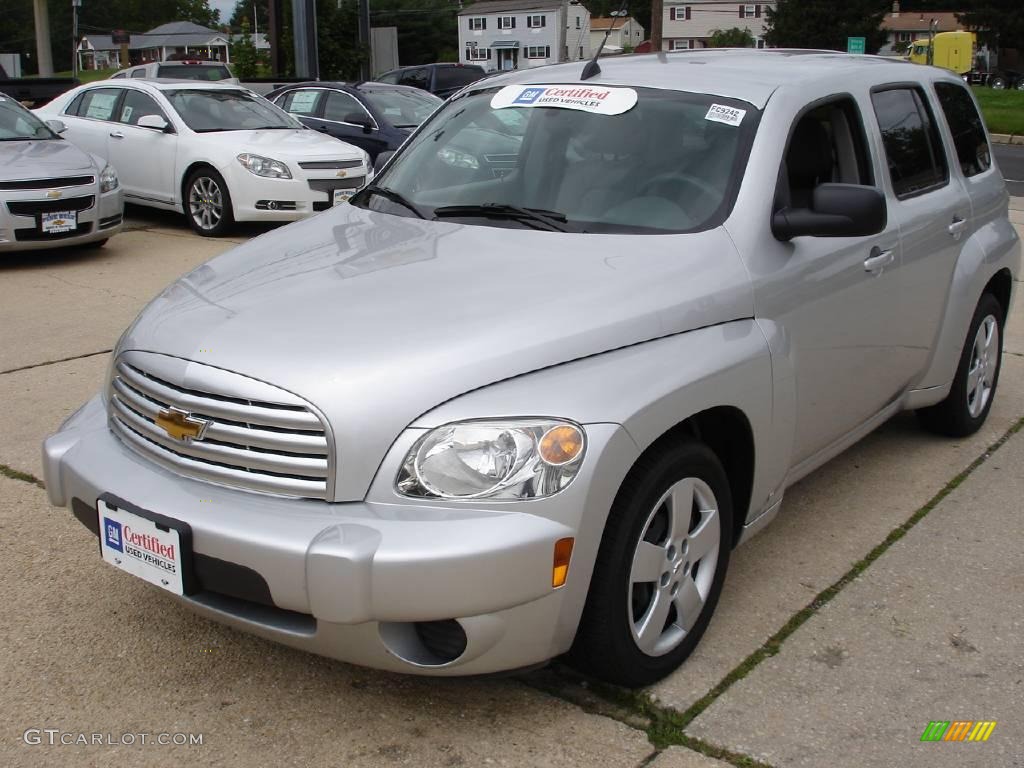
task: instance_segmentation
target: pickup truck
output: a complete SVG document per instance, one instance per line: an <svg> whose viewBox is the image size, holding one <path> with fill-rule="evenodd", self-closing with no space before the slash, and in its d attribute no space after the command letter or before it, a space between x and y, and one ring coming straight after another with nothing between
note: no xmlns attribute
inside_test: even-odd
<svg viewBox="0 0 1024 768"><path fill-rule="evenodd" d="M37 77L23 78L9 78L4 68L0 65L0 92L24 104L33 108L44 105L57 96L80 83L74 78Z"/></svg>

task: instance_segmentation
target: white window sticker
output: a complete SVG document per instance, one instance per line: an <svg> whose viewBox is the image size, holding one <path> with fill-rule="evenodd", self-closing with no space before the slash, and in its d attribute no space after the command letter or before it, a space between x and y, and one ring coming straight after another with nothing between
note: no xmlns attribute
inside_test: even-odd
<svg viewBox="0 0 1024 768"><path fill-rule="evenodd" d="M705 117L706 120L722 123L733 126L740 125L747 111L719 104L712 104Z"/></svg>
<svg viewBox="0 0 1024 768"><path fill-rule="evenodd" d="M320 94L316 91L298 91L293 96L288 111L292 113L307 114L314 112L317 100Z"/></svg>
<svg viewBox="0 0 1024 768"><path fill-rule="evenodd" d="M492 96L491 107L497 109L512 107L551 107L576 110L608 115L622 114L637 104L637 92L630 88L612 88L597 86L573 85L512 85L503 88Z"/></svg>
<svg viewBox="0 0 1024 768"><path fill-rule="evenodd" d="M126 122L130 121L133 110L133 106L127 105L122 108L122 111L120 121L122 122Z"/></svg>

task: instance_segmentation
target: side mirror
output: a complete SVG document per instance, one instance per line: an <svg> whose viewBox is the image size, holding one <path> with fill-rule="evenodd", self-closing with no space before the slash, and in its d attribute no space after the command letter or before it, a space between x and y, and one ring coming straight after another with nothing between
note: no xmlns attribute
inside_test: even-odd
<svg viewBox="0 0 1024 768"><path fill-rule="evenodd" d="M155 114L150 114L139 117L136 126L156 130L163 132L167 132L170 125L163 116Z"/></svg>
<svg viewBox="0 0 1024 768"><path fill-rule="evenodd" d="M62 134L68 130L66 125L61 120L53 119L45 120L45 124L55 133Z"/></svg>
<svg viewBox="0 0 1024 768"><path fill-rule="evenodd" d="M343 122L356 125L361 126L364 133L372 133L372 124L367 116L361 113L353 112L344 117Z"/></svg>
<svg viewBox="0 0 1024 768"><path fill-rule="evenodd" d="M373 165L375 176L380 173L383 168L391 159L395 155L395 151L391 150L383 151L378 154Z"/></svg>
<svg viewBox="0 0 1024 768"><path fill-rule="evenodd" d="M783 208L772 216L772 231L777 240L786 241L799 236L836 237L870 236L883 231L887 222L887 211L884 193L873 187L849 184L827 183L819 185L813 190L812 209Z"/></svg>

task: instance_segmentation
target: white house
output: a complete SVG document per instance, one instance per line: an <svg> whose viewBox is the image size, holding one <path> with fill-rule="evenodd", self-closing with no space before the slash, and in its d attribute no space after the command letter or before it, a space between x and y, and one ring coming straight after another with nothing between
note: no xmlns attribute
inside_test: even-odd
<svg viewBox="0 0 1024 768"><path fill-rule="evenodd" d="M590 14L578 0L481 0L461 10L458 15L460 63L478 64L489 70L507 70L532 67L559 62L589 59L591 55L590 28Z"/></svg>
<svg viewBox="0 0 1024 768"><path fill-rule="evenodd" d="M143 34L131 34L129 45L129 62L120 62L120 45L113 42L111 35L87 34L79 40L78 51L80 69L121 68L140 63L166 60L172 55L193 55L230 63L229 46L231 40L242 37L207 28L191 22L171 22L157 27ZM270 50L269 42L264 34L253 34L252 39L257 50Z"/></svg>
<svg viewBox="0 0 1024 768"><path fill-rule="evenodd" d="M684 50L708 47L714 30L727 30L735 27L748 30L754 39L756 47L763 48L767 9L775 6L775 2L763 3L741 4L711 0L666 0L664 4L663 29L663 50Z"/></svg>
<svg viewBox="0 0 1024 768"><path fill-rule="evenodd" d="M609 29L611 30L604 48L604 53L614 53L621 52L625 49L633 49L644 40L644 29L633 17L593 17L591 21L590 44L592 50L597 50Z"/></svg>

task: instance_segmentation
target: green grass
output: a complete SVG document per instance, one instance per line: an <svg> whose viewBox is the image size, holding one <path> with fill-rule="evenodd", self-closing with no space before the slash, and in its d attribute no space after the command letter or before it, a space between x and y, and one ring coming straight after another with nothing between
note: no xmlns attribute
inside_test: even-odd
<svg viewBox="0 0 1024 768"><path fill-rule="evenodd" d="M1012 90L996 90L986 87L975 87L973 91L981 107L985 121L991 133L1024 135L1024 91Z"/></svg>
<svg viewBox="0 0 1024 768"><path fill-rule="evenodd" d="M109 78L113 74L120 70L116 69L106 69L102 70L83 70L79 72L78 79L83 83L88 83ZM72 78L72 71L56 72L53 77L64 78Z"/></svg>

